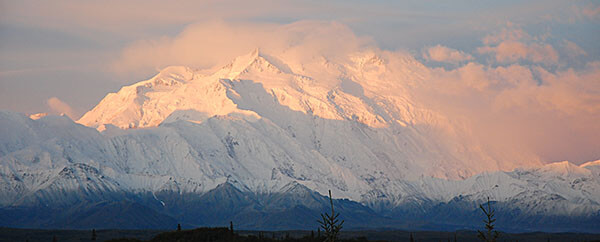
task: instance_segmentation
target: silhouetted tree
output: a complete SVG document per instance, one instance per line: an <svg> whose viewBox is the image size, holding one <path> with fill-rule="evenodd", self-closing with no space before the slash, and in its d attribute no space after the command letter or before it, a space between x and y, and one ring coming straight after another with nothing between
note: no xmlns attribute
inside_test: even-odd
<svg viewBox="0 0 600 242"><path fill-rule="evenodd" d="M410 232L410 236L409 240L410 242L414 242L413 234L411 233Z"/></svg>
<svg viewBox="0 0 600 242"><path fill-rule="evenodd" d="M326 213L325 214L321 214L322 220L317 221L322 225L320 226L324 229L326 240L324 241L329 242L333 242L337 240L337 236L342 227L344 220L338 221L339 213L335 215L331 192L329 189L329 195L331 207L331 211L332 210L330 215Z"/></svg>
<svg viewBox="0 0 600 242"><path fill-rule="evenodd" d="M55 236L53 236L53 238L52 242L57 242L57 237Z"/></svg>
<svg viewBox="0 0 600 242"><path fill-rule="evenodd" d="M484 220L485 225L487 232L485 233L481 231L478 230L478 239L479 237L482 241L491 242L495 242L498 237L499 237L499 233L496 231L494 231L494 224L493 224L496 220L494 217L495 213L494 209L491 207L491 203L488 196L487 206L487 210L482 204L478 205L488 219Z"/></svg>
<svg viewBox="0 0 600 242"><path fill-rule="evenodd" d="M233 234L234 234L233 224L231 220L230 222L230 233Z"/></svg>
<svg viewBox="0 0 600 242"><path fill-rule="evenodd" d="M177 227L177 231L181 231L181 225L178 223Z"/></svg>
<svg viewBox="0 0 600 242"><path fill-rule="evenodd" d="M96 233L95 229L92 229L92 235L91 240L94 241L95 241L97 236L96 237Z"/></svg>

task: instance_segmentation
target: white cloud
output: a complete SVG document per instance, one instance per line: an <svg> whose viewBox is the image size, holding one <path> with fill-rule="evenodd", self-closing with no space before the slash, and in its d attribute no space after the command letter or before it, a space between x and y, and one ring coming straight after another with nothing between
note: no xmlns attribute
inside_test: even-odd
<svg viewBox="0 0 600 242"><path fill-rule="evenodd" d="M58 98L56 97L52 97L48 99L47 99L46 103L47 105L54 114L64 114L73 119L77 118L74 113L73 109L69 105Z"/></svg>
<svg viewBox="0 0 600 242"><path fill-rule="evenodd" d="M427 59L427 60L439 62L454 63L454 64L474 59L472 56L461 51L450 48L440 45L435 45L437 46L430 47L425 50L423 54L423 58Z"/></svg>

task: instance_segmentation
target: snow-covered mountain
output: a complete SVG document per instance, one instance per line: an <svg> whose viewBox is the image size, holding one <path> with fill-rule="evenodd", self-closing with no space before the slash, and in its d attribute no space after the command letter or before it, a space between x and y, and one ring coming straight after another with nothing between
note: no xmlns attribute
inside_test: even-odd
<svg viewBox="0 0 600 242"><path fill-rule="evenodd" d="M475 140L464 123L448 119L415 103L408 89L410 85L420 80L406 80L401 77L416 78L427 74L417 61L406 57L404 68L393 68L382 58L372 53L360 53L335 63L320 56L311 61L298 63L263 54L256 50L247 55L238 57L229 64L209 74L184 67L168 67L149 80L124 87L118 92L109 94L93 109L84 115L77 123L103 130L109 124L123 129L153 127L182 120L203 124L208 118L242 119L248 124L267 121L271 127L284 133L275 140L288 139L311 152L315 151L333 163L352 170L355 175L374 176L383 171L388 178L416 178L423 175L444 178L465 178L482 171L501 170L511 170L517 167L540 164L535 156L505 150L500 155ZM366 170L356 175L360 165Z"/></svg>
<svg viewBox="0 0 600 242"><path fill-rule="evenodd" d="M165 217L192 225L214 225L234 218L247 228L279 228L302 226L301 218L310 219L328 205L322 195L330 189L337 198L348 199L337 201L350 225L357 227L405 227L417 220L422 228L471 228L479 223L477 205L489 197L496 202L507 230L532 229L597 231L600 224L600 162L592 162L579 166L566 162L544 165L533 155L517 150L500 150L482 143L472 136L468 124L447 118L414 101L410 89L429 73L412 58L388 60L384 54L359 53L344 59L331 60L319 56L299 62L284 54L276 57L255 51L232 61L229 65L211 70L195 70L185 67L167 67L154 77L109 94L94 108L75 123L66 116L37 116L33 119L13 112L0 112L0 216L7 226L30 226L63 227L72 226L60 219L48 221L36 216L21 216L34 212L49 217L95 213L105 207L134 217L144 213L151 226L162 226ZM69 208L68 212L57 213L56 208Z"/></svg>

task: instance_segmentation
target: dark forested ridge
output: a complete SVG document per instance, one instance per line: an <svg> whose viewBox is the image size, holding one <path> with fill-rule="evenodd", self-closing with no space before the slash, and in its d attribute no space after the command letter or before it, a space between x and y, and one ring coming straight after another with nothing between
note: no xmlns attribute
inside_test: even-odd
<svg viewBox="0 0 600 242"><path fill-rule="evenodd" d="M173 224L181 223L184 228L211 227L227 225L233 220L240 229L251 230L310 230L315 228L321 213L330 211L329 199L297 183L285 193L261 194L243 192L228 183L225 183L202 195L188 194L176 194L168 192L130 195L120 201L93 201L84 200L72 206L54 207L43 206L35 207L0 207L0 226L14 228L73 229L157 229L167 230L173 228ZM359 203L345 199L333 199L335 208L345 222L344 226L346 230L367 230L374 229L448 231L480 229L482 214L478 207L471 202L456 199L449 202L433 205L422 204L398 208L383 215ZM597 233L600 226L600 216L577 217L530 215L511 209L509 204L492 201L496 210L497 226L504 231L517 233L541 231L548 232L576 232ZM161 205L157 197L166 203Z"/></svg>

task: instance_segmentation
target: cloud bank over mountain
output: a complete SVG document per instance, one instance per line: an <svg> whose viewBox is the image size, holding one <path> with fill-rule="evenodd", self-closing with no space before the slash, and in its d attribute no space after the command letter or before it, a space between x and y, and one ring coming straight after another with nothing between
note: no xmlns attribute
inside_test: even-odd
<svg viewBox="0 0 600 242"><path fill-rule="evenodd" d="M140 72L153 73L158 69L173 65L181 65L201 68L205 68L222 65L236 57L251 52L254 48L259 48L261 52L294 55L295 59L304 60L320 55L330 58L342 57L350 53L358 51L370 43L369 38L356 36L348 26L336 22L318 21L301 21L288 24L229 23L221 21L196 23L187 27L180 33L174 37L163 37L156 39L143 40L132 44L124 49L119 59L112 63L113 69L119 73L127 74Z"/></svg>
<svg viewBox="0 0 600 242"><path fill-rule="evenodd" d="M417 71L411 76L403 76L404 80L417 80L408 92L420 102L452 119L464 120L474 128L475 136L491 145L506 147L525 147L539 155L546 161L573 160L579 164L598 156L600 125L596 120L600 120L600 85L597 81L600 77L600 63L591 62L580 68L555 68L571 56L561 56L555 49L564 47L574 55L583 55L584 50L565 39L555 47L545 41L544 36L533 36L510 22L500 31L487 35L481 40L482 44L471 53L438 45L425 50L424 58L431 61L453 63L448 67L429 67L415 56L403 51L389 51L378 48L370 38L357 35L345 25L336 22L304 21L287 24L258 24L220 22L194 23L174 37L164 37L136 42L124 49L121 56L111 64L120 73L152 72L170 65L181 65L199 68L220 67L233 58L257 48L262 52L293 60L301 65L321 56L334 60L345 60L357 53L372 52L386 57L390 63L400 63L396 68L413 68ZM407 63L405 59L414 60ZM395 88L390 84L391 91Z"/></svg>

